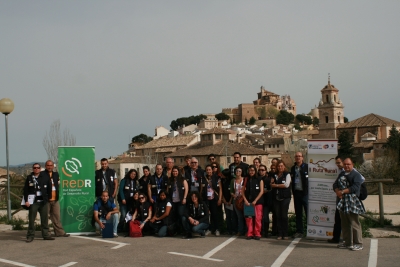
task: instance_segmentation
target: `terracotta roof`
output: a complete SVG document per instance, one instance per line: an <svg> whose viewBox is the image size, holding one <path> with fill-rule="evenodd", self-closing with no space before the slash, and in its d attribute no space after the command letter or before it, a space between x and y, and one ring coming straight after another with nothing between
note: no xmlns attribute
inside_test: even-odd
<svg viewBox="0 0 400 267"><path fill-rule="evenodd" d="M385 125L388 126L392 126L393 124L396 126L400 126L400 122L375 114L371 113L362 117L349 122L344 124L339 125L337 128L349 128L360 127L381 126Z"/></svg>
<svg viewBox="0 0 400 267"><path fill-rule="evenodd" d="M210 129L202 133L201 134L201 135L210 134L229 134L229 132L221 128L216 127L211 129Z"/></svg>
<svg viewBox="0 0 400 267"><path fill-rule="evenodd" d="M270 154L263 150L254 148L254 147L246 145L228 141L229 142L222 142L214 145L206 146L201 146L199 143L195 145L177 151L166 156L169 157L181 157L186 155L199 156L204 156L208 155L212 153L218 155L224 156L225 155L233 155L233 153L238 151L243 155L266 155Z"/></svg>
<svg viewBox="0 0 400 267"><path fill-rule="evenodd" d="M157 153L173 152L177 151L176 150L176 147L161 147L163 148L158 148L154 151Z"/></svg>
<svg viewBox="0 0 400 267"><path fill-rule="evenodd" d="M152 148L156 148L172 146L185 146L192 141L198 137L195 135L178 135L178 136L170 138L166 136L152 141L136 148L136 150L141 149Z"/></svg>
<svg viewBox="0 0 400 267"><path fill-rule="evenodd" d="M128 163L143 163L146 157L143 157L139 156L137 157L130 157L116 158L115 160L109 161L109 164L113 164Z"/></svg>

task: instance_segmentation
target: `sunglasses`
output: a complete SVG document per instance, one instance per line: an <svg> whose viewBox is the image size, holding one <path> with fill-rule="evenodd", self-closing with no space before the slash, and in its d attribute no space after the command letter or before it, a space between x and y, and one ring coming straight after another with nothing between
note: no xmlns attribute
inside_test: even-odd
<svg viewBox="0 0 400 267"><path fill-rule="evenodd" d="M209 158L209 160L214 160L216 158Z"/></svg>
<svg viewBox="0 0 400 267"><path fill-rule="evenodd" d="M33 167L33 169L40 169L40 167Z"/></svg>
<svg viewBox="0 0 400 267"><path fill-rule="evenodd" d="M146 199L143 197L139 197L139 199Z"/></svg>
<svg viewBox="0 0 400 267"><path fill-rule="evenodd" d="M212 166L212 168L217 168L217 166Z"/></svg>
<svg viewBox="0 0 400 267"><path fill-rule="evenodd" d="M191 164L197 164L199 162L191 162Z"/></svg>

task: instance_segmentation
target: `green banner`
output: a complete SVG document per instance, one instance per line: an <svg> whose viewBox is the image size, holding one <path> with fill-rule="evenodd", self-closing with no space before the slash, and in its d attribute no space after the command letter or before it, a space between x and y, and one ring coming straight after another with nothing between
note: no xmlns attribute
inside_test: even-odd
<svg viewBox="0 0 400 267"><path fill-rule="evenodd" d="M95 167L95 151L94 147L58 147L58 167L60 178L59 200L61 212L61 220L64 230L68 233L85 233L94 232L94 229L91 224L93 213L93 204L95 200L95 183L94 179Z"/></svg>

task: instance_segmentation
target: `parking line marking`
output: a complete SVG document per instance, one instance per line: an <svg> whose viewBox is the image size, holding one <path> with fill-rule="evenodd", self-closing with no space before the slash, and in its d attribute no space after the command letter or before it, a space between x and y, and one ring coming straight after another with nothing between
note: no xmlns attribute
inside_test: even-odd
<svg viewBox="0 0 400 267"><path fill-rule="evenodd" d="M78 262L69 262L69 263L59 266L60 267L66 267L71 266L76 264Z"/></svg>
<svg viewBox="0 0 400 267"><path fill-rule="evenodd" d="M290 254L295 247L301 239L302 238L295 238L289 245L280 255L271 266L272 267L280 267L286 259Z"/></svg>
<svg viewBox="0 0 400 267"><path fill-rule="evenodd" d="M111 241L100 239L88 237L80 236L72 236L70 237L79 238L86 239L94 241L103 242L107 243L116 244L117 246L110 248L113 249L117 249L122 247L126 245L130 245L129 243L125 243L113 241Z"/></svg>
<svg viewBox="0 0 400 267"><path fill-rule="evenodd" d="M26 267L36 267L34 266L25 264L17 262L11 261L10 260L2 259L0 257L0 262L2 262L10 264L17 266Z"/></svg>
<svg viewBox="0 0 400 267"><path fill-rule="evenodd" d="M378 240L376 239L371 239L370 250L370 254L368 263L368 267L376 267L377 265L377 260L378 244Z"/></svg>
<svg viewBox="0 0 400 267"><path fill-rule="evenodd" d="M226 246L237 238L236 236L230 238L207 253L203 256L199 256L190 254L187 254L175 252L168 252L168 253L176 255L184 256L202 259L207 260L215 261L220 262L225 260L215 259L210 257Z"/></svg>
<svg viewBox="0 0 400 267"><path fill-rule="evenodd" d="M226 246L237 238L235 235L234 237L232 237L227 240L215 248L210 251L211 252L206 253L203 257L205 258L209 258L214 254Z"/></svg>

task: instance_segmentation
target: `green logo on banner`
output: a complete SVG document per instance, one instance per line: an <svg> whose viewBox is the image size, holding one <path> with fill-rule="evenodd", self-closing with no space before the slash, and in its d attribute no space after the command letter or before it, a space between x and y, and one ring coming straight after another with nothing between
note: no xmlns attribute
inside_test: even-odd
<svg viewBox="0 0 400 267"><path fill-rule="evenodd" d="M60 182L60 196L61 220L65 231L69 233L76 233L93 232L94 230L91 224L93 213L93 204L95 200L95 186L94 182L95 162L94 147L59 147L58 156L59 154Z"/></svg>

